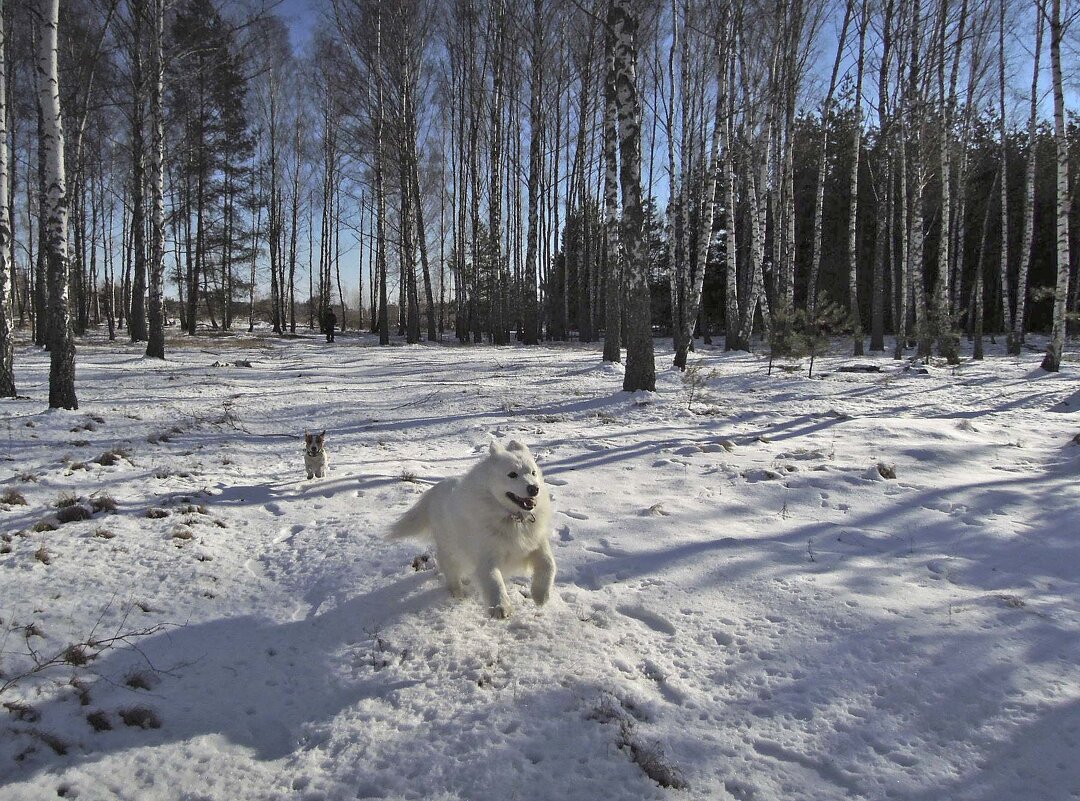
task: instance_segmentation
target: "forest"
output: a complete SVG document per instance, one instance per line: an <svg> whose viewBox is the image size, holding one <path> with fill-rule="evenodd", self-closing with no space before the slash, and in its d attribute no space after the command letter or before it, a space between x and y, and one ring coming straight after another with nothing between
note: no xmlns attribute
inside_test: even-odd
<svg viewBox="0 0 1080 801"><path fill-rule="evenodd" d="M0 801L336 801L347 798L416 801L1076 801L1080 780L1080 380L1078 0L0 0Z"/></svg>
<svg viewBox="0 0 1080 801"><path fill-rule="evenodd" d="M50 404L74 408L75 342L95 331L145 344L148 357L165 358L166 333L228 332L266 326L281 336L321 328L331 307L344 328L417 342L603 341L605 361L626 361L625 389L654 389L653 335L673 338L675 367L684 368L696 338L722 337L725 349L747 350L764 341L780 353L795 332L813 330L848 338L853 354L886 349L956 362L961 336L982 359L985 337L1003 337L1015 355L1031 330L1050 334L1043 368L1055 371L1079 303L1076 270L1080 215L1073 179L1080 157L1080 126L1066 105L1075 71L1071 0L794 0L790 3L598 0L327 0L321 3L263 4L214 0L85 0L9 3L4 5L0 84L0 395L15 396L13 340L26 335L52 355Z"/></svg>

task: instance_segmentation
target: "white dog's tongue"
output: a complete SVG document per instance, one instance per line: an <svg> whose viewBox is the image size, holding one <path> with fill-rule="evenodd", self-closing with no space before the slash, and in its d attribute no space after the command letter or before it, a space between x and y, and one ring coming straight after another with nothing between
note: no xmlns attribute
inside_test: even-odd
<svg viewBox="0 0 1080 801"><path fill-rule="evenodd" d="M523 509L527 511L532 510L535 506L535 500L530 497L521 497L511 492L506 492L507 496Z"/></svg>

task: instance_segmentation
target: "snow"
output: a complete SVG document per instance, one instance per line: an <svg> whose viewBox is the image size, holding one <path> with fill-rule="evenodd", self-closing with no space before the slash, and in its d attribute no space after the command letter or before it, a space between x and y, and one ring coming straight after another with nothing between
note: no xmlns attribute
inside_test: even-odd
<svg viewBox="0 0 1080 801"><path fill-rule="evenodd" d="M24 495L0 513L0 586L0 682L28 670L27 642L44 657L80 641L122 637L81 668L64 664L22 679L0 697L0 800L157 799L760 799L1058 800L1080 798L1080 529L1079 387L1075 352L1058 375L1041 373L1039 352L912 372L890 358L859 358L881 373L841 373L841 348L815 362L815 376L767 369L767 358L704 348L692 355L694 392L659 342L657 393L622 394L620 368L600 363L599 346L378 348L371 339L342 334L336 343L243 336L171 342L166 364L144 359L140 347L96 341L79 346L79 412L45 411L47 358L27 346L17 350L18 384L28 399L0 401L0 488ZM524 598L510 621L490 620L475 598L453 602L415 543L388 543L384 530L431 482L465 471L492 438L525 440L543 466L555 499L556 599L540 610ZM32 531L66 493L90 508L107 494L117 506L46 531ZM329 477L306 481L302 455L303 429L328 430ZM92 461L110 450L122 454L112 466Z"/></svg>

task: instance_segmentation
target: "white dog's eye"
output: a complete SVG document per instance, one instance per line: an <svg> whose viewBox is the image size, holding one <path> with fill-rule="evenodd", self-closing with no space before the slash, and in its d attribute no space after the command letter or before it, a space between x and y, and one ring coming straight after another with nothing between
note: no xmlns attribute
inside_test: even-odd
<svg viewBox="0 0 1080 801"><path fill-rule="evenodd" d="M518 478L518 473L516 472L510 472L508 475L509 478L514 479Z"/></svg>

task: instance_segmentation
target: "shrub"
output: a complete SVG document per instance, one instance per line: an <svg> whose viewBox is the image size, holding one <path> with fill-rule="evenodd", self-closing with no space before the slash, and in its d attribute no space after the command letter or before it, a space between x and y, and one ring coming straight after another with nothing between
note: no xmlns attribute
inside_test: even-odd
<svg viewBox="0 0 1080 801"><path fill-rule="evenodd" d="M851 331L853 326L849 316L839 305L829 302L819 304L813 316L803 309L792 311L777 311L773 313L768 338L770 350L769 371L771 375L774 358L796 359L810 357L808 377L812 377L813 364L816 356L827 348L830 338Z"/></svg>
<svg viewBox="0 0 1080 801"><path fill-rule="evenodd" d="M24 495L14 488L7 488L0 497L0 503L11 506L20 505L28 505Z"/></svg>
<svg viewBox="0 0 1080 801"><path fill-rule="evenodd" d="M78 503L79 499L77 496L71 493L63 493L55 500L54 505L56 508L61 509L67 508L73 506Z"/></svg>
<svg viewBox="0 0 1080 801"><path fill-rule="evenodd" d="M112 466L117 464L122 459L129 460L129 453L126 449L117 447L109 450L103 453L94 461L103 466Z"/></svg>
<svg viewBox="0 0 1080 801"><path fill-rule="evenodd" d="M123 722L130 727L136 727L146 729L156 729L161 727L162 723L160 718L154 710L144 706L138 706L119 710L119 714Z"/></svg>
<svg viewBox="0 0 1080 801"><path fill-rule="evenodd" d="M90 498L90 504L91 508L94 513L107 512L111 513L117 511L118 505L114 498L108 492L101 492Z"/></svg>
<svg viewBox="0 0 1080 801"><path fill-rule="evenodd" d="M76 505L66 506L58 510L55 516L59 523L65 524L89 519L92 515L92 511L85 506L78 504Z"/></svg>

